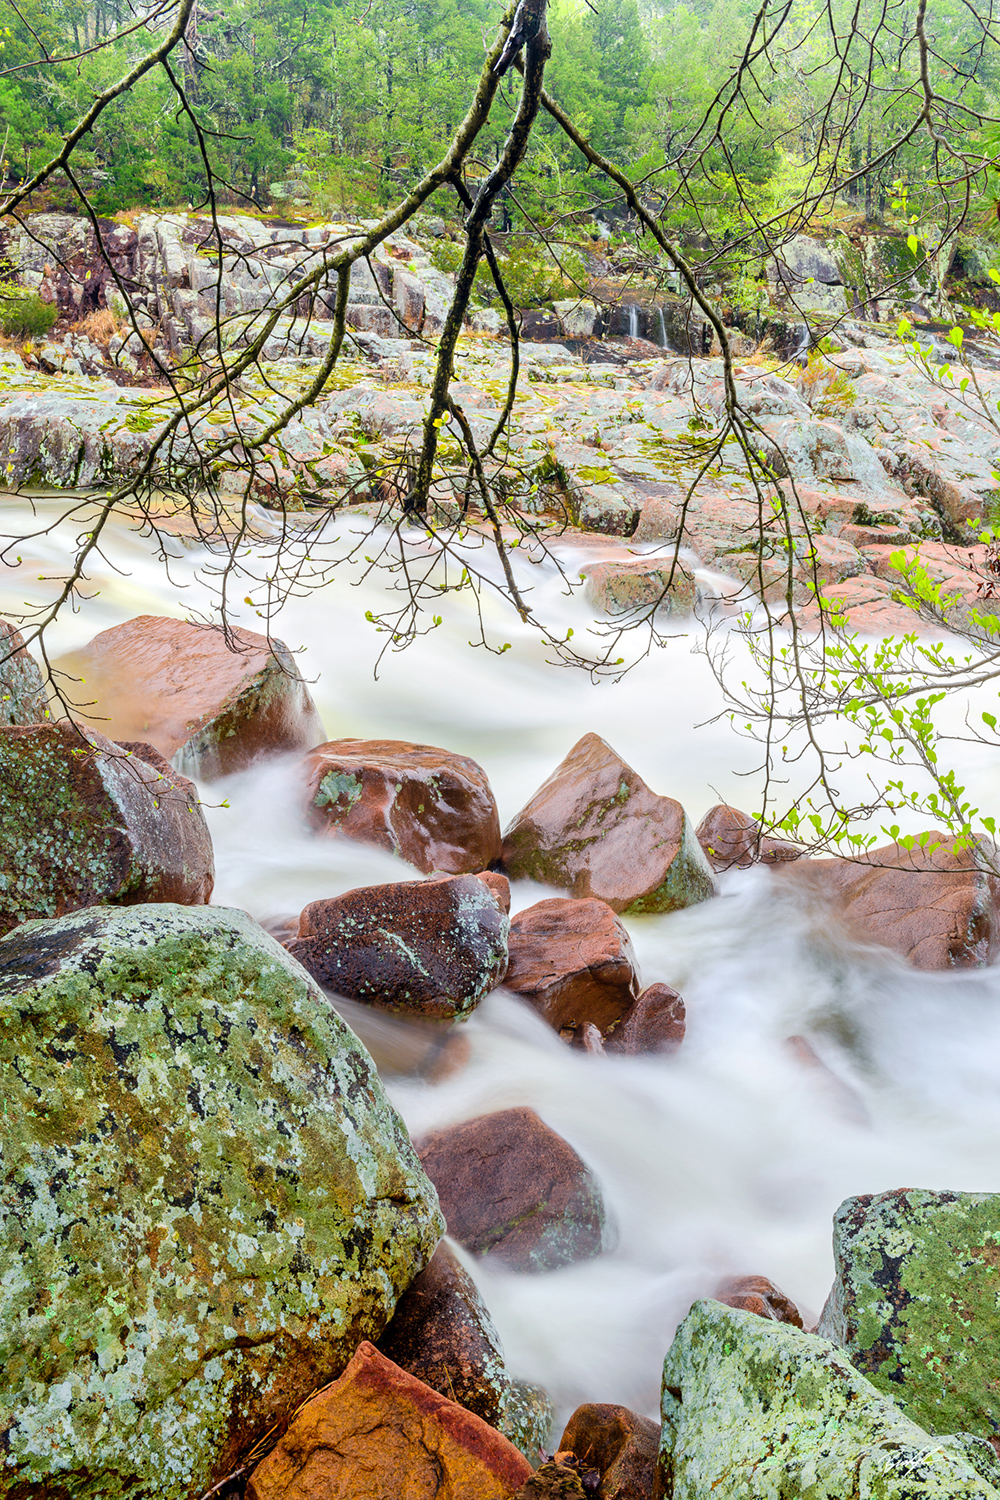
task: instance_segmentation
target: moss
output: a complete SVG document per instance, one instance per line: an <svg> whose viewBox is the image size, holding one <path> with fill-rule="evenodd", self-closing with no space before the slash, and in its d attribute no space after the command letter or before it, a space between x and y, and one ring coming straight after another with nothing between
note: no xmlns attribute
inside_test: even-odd
<svg viewBox="0 0 1000 1500"><path fill-rule="evenodd" d="M180 1499L206 1490L272 1422L341 1370L361 1337L377 1337L399 1293L427 1260L442 1229L434 1194L359 1042L325 1003L305 973L243 913L201 908L136 906L23 925L0 943L0 1056L3 1160L0 1319L4 1447L0 1463L0 1493Z"/></svg>

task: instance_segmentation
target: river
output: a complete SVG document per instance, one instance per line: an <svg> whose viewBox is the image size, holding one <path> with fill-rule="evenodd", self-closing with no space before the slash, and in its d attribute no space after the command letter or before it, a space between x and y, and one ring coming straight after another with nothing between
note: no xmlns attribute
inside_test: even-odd
<svg viewBox="0 0 1000 1500"><path fill-rule="evenodd" d="M808 1323L818 1315L832 1278L830 1217L845 1196L900 1187L1000 1191L1000 974L995 970L919 975L885 952L853 946L830 932L823 918L779 892L770 873L760 870L723 876L719 898L677 914L628 920L646 981L676 984L687 1001L688 1037L675 1057L601 1058L570 1050L531 1012L503 990L490 995L467 1026L472 1060L436 1086L388 1075L390 1093L413 1133L495 1109L528 1104L570 1141L599 1177L615 1227L615 1243L598 1259L545 1275L519 1275L472 1267L501 1333L511 1371L545 1385L562 1417L582 1400L617 1401L655 1415L662 1359L686 1307L728 1273L764 1273L798 1303ZM505 606L487 603L487 627L513 648L499 657L469 647L475 621L467 598L442 604L443 625L373 671L383 641L364 617L386 600L384 582L354 569L284 608L274 632L297 650L329 736L386 737L436 744L473 757L487 768L506 823L582 733L601 733L657 791L677 797L695 819L720 798L754 809L756 752L724 719L706 723L723 706L692 625L614 684L547 663L545 652ZM309 836L296 809L292 765L276 763L203 789L217 857L216 903L242 906L261 919L296 913L306 902L377 881L413 878L412 869L378 850ZM118 526L90 574L90 599L56 625L50 645L58 653L133 615L212 609L202 547L177 545L169 578L148 541ZM0 573L0 613L8 615L50 595L67 555L66 527L21 548L22 564ZM579 599L567 599L552 565L519 564L543 608L583 637L593 616ZM963 766L978 797L997 802L998 758L978 748ZM804 1035L848 1089L840 1091L783 1045L789 1035ZM365 1035L376 1054L391 1043L399 1023L373 1015ZM525 883L513 887L515 910L552 893ZM7 502L5 530L31 523L25 506ZM251 606L234 623L261 627ZM55 515L54 501L39 501L41 515Z"/></svg>

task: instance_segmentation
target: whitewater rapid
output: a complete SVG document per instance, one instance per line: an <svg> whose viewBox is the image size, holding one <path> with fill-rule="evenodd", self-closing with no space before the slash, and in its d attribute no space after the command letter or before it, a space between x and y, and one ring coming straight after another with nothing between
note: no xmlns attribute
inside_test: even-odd
<svg viewBox="0 0 1000 1500"><path fill-rule="evenodd" d="M820 915L780 891L768 871L724 875L719 897L682 913L628 920L645 982L668 981L686 998L689 1032L675 1057L601 1058L571 1050L530 1010L501 990L488 997L466 1028L472 1052L467 1067L433 1086L387 1072L386 1086L413 1133L511 1105L530 1105L571 1143L599 1176L614 1227L614 1244L598 1259L544 1275L516 1275L469 1262L499 1328L512 1372L546 1386L561 1418L582 1400L619 1401L654 1416L662 1361L678 1319L726 1273L766 1274L798 1303L808 1322L818 1314L831 1281L830 1222L846 1196L903 1187L1000 1191L1000 971L917 974L892 955L837 939ZM468 599L442 604L443 626L372 671L383 641L364 617L385 603L385 583L358 567L286 607L274 629L299 655L328 735L409 739L473 756L489 773L505 824L583 732L598 731L659 792L678 798L696 820L718 799L754 810L759 750L715 716L724 706L691 625L616 684L557 667L507 607L487 601L487 626L513 649L498 657L468 646L476 630ZM311 836L301 823L291 764L278 762L202 789L216 850L216 904L241 906L263 921L296 914L306 902L369 883L413 878L413 869L379 850ZM106 627L141 613L184 615L213 609L203 548L178 544L169 578L147 540L116 526L90 572L89 599L53 629L51 650L68 652ZM20 566L0 570L0 614L11 616L51 595L69 545L65 529L23 547ZM568 599L554 567L519 564L541 608L582 637L593 616L578 597ZM980 805L996 805L1000 788L998 756L974 747L962 768ZM804 1035L846 1087L801 1064L784 1042ZM372 1015L365 1036L375 1055L388 1054L401 1022ZM553 892L520 882L512 890L515 910ZM31 521L7 501L3 530ZM245 606L233 623L260 629L253 607Z"/></svg>

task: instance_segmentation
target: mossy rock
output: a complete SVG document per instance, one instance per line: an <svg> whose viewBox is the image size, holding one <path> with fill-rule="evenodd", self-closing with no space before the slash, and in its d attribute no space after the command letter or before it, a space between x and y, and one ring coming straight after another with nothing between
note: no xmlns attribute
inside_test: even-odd
<svg viewBox="0 0 1000 1500"><path fill-rule="evenodd" d="M836 1212L834 1224L835 1283L820 1323L820 1332L840 1345L877 1388L896 1399L909 1416L932 1431L967 1430L986 1438L1000 1437L1000 1350L996 1337L1000 1313L1000 1194L902 1190L848 1199Z"/></svg>
<svg viewBox="0 0 1000 1500"><path fill-rule="evenodd" d="M2 1092L0 1208L0 1497L51 1500L193 1500L233 1469L244 1452L316 1388L341 1373L361 1339L378 1337L404 1287L427 1261L443 1229L435 1195L360 1043L330 1008L304 971L244 913L222 909L147 904L123 909L91 908L60 919L25 923L0 942L0 1088Z"/></svg>
<svg viewBox="0 0 1000 1500"><path fill-rule="evenodd" d="M999 1473L988 1444L964 1437L933 1438L852 1367L845 1355L826 1340L796 1328L710 1301L697 1302L679 1327L664 1365L660 1462L664 1493L676 1500L706 1500L710 1496L738 1500L995 1500L1000 1492L980 1472Z"/></svg>

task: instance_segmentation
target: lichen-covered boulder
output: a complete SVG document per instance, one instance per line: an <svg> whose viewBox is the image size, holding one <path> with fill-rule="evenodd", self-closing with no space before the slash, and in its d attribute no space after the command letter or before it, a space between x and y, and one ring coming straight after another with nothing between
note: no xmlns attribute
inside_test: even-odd
<svg viewBox="0 0 1000 1500"><path fill-rule="evenodd" d="M426 873L437 871L456 874L483 871L500 857L500 820L493 792L483 769L468 757L432 747L396 741L347 739L320 744L305 760L310 818L319 829L385 848Z"/></svg>
<svg viewBox="0 0 1000 1500"><path fill-rule="evenodd" d="M704 1500L708 1495L754 1500L972 1500L995 1500L999 1492L977 1472L964 1442L929 1435L856 1371L844 1353L825 1340L789 1325L709 1301L697 1302L679 1327L663 1367L660 1481L671 1500ZM984 1443L977 1461L987 1470L995 1459Z"/></svg>
<svg viewBox="0 0 1000 1500"><path fill-rule="evenodd" d="M503 842L503 870L513 878L527 878L570 891L574 897L598 897L619 913L667 912L691 905L715 894L714 878L683 807L673 799L655 794L599 735L588 733L576 744L506 829Z"/></svg>
<svg viewBox="0 0 1000 1500"><path fill-rule="evenodd" d="M841 1205L834 1218L835 1282L817 1330L841 1347L877 1388L892 1396L913 1420L933 1431L967 1430L987 1438L1000 1437L1000 1347L996 1336L1000 1317L1000 1194L899 1190L850 1198Z"/></svg>
<svg viewBox="0 0 1000 1500"><path fill-rule="evenodd" d="M211 898L214 875L212 843L195 787L146 744L116 744L98 733L63 721L25 726L0 726L0 934L23 921L58 916L88 906L109 903L119 905L160 901L199 906Z"/></svg>
<svg viewBox="0 0 1000 1500"><path fill-rule="evenodd" d="M40 668L26 648L21 632L6 620L0 619L0 726L33 724L45 721L48 717L47 698Z"/></svg>
<svg viewBox="0 0 1000 1500"><path fill-rule="evenodd" d="M392 883L349 891L339 897L310 903L300 915L298 935L286 946L321 984L350 998L381 1008L437 1020L464 1019L502 979L506 970L509 920L489 886L475 876L465 875L424 881Z"/></svg>
<svg viewBox="0 0 1000 1500"><path fill-rule="evenodd" d="M281 642L247 630L232 630L228 639L220 628L196 625L168 617L141 616L98 634L85 646L59 660L60 670L83 680L73 692L81 704L81 715L100 721L103 732L117 740L146 740L187 773L207 780L238 771L263 758L309 749L323 738L322 723L290 650Z"/></svg>
<svg viewBox="0 0 1000 1500"><path fill-rule="evenodd" d="M530 1108L513 1108L488 1114L434 1131L415 1142L422 1163L437 1190L449 1233L474 1254L490 1254L514 1270L540 1272L599 1255L605 1246L605 1209L598 1182L574 1149Z"/></svg>
<svg viewBox="0 0 1000 1500"><path fill-rule="evenodd" d="M264 1432L344 1368L362 1338L378 1336L403 1289L428 1260L443 1228L434 1194L363 1048L294 961L242 911L149 905L89 909L58 920L25 924L0 941L0 1162L0 1496L84 1500L193 1500L225 1475Z"/></svg>
<svg viewBox="0 0 1000 1500"><path fill-rule="evenodd" d="M530 1465L510 1442L481 1419L392 1363L368 1343L362 1343L344 1374L305 1405L270 1454L254 1469L247 1491L248 1500L509 1500L531 1474Z"/></svg>
<svg viewBox="0 0 1000 1500"><path fill-rule="evenodd" d="M584 598L594 607L611 614L638 614L655 607L660 615L679 614L692 611L696 601L696 587L693 575L679 563L667 555L597 562L581 568L581 576L585 579Z"/></svg>

